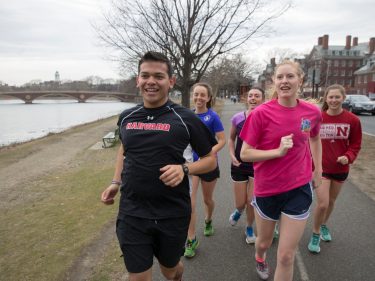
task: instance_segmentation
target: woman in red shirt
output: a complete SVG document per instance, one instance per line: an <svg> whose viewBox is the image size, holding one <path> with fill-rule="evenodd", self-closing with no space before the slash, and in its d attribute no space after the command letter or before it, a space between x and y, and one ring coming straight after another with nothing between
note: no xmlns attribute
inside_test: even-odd
<svg viewBox="0 0 375 281"><path fill-rule="evenodd" d="M313 233L308 246L309 251L313 253L320 253L320 239L327 242L331 241L332 237L326 224L333 210L335 202L348 175L349 171L349 165L353 163L357 156L361 148L362 132L360 121L358 117L342 108L342 104L346 97L344 87L335 83L327 88L323 99L322 114L322 122L320 132L321 141L322 141L323 156L322 160L323 176L322 184L315 190L317 200L314 212L313 223Z"/></svg>

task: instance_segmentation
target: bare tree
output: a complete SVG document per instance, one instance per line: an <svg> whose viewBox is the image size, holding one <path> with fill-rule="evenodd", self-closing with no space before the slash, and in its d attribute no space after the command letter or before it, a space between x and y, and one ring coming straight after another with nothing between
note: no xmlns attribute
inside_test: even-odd
<svg viewBox="0 0 375 281"><path fill-rule="evenodd" d="M249 86L253 81L253 76L260 71L260 64L254 61L255 60L247 61L245 60L243 54L236 54L232 56L225 56L215 60L202 78L204 80L211 84L215 97L220 91L224 91L231 94L236 94L239 92L241 84Z"/></svg>
<svg viewBox="0 0 375 281"><path fill-rule="evenodd" d="M142 54L149 50L159 51L167 55L174 65L177 78L176 88L182 92L182 104L188 108L190 103L189 89L195 82L199 81L212 62L219 56L235 49L247 42L252 38L262 36L270 33L269 23L284 13L290 6L290 1L254 0L125 0L113 0L111 12L104 14L105 25L95 27L101 40L107 45L117 50L122 66L134 71L134 67Z"/></svg>
<svg viewBox="0 0 375 281"><path fill-rule="evenodd" d="M304 57L304 54L299 52L294 51L293 49L287 48L274 48L267 52L267 58L266 63L268 63L269 62L271 58L275 58L275 62L278 63L286 59L294 59Z"/></svg>

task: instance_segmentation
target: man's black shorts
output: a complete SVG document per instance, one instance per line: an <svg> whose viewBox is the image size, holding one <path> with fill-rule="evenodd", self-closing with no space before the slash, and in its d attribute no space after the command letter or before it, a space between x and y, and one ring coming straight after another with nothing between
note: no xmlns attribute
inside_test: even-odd
<svg viewBox="0 0 375 281"><path fill-rule="evenodd" d="M126 268L129 273L140 273L145 271L152 267L154 255L158 259L159 263L165 267L172 268L176 266L184 252L184 247L187 235L188 228L190 220L190 216L178 218L174 218L155 220L141 218L129 216L125 216L123 220L117 220L116 227L116 232L123 255Z"/></svg>
<svg viewBox="0 0 375 281"><path fill-rule="evenodd" d="M215 180L220 177L220 171L218 166L217 165L216 169L210 172L203 174L199 174L195 176L197 176L202 180L206 182L211 182Z"/></svg>

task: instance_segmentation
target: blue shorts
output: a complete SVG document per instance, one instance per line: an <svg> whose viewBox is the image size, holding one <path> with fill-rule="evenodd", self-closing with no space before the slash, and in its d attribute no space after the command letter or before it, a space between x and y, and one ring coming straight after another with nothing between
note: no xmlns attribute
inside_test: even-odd
<svg viewBox="0 0 375 281"><path fill-rule="evenodd" d="M312 203L312 188L310 183L307 184L283 193L271 196L263 197L258 197L254 196L251 205L256 209L259 216L264 219L269 220L276 221L280 219L281 214L284 214L293 219L301 220L308 219L310 212L310 207Z"/></svg>
<svg viewBox="0 0 375 281"><path fill-rule="evenodd" d="M156 220L134 217L130 216L126 216L123 220L118 219L116 225L116 231L118 239L127 271L131 273L140 273L145 271L152 267L154 255L158 259L159 263L165 267L172 268L176 266L184 252L185 243L190 220L190 216L185 217Z"/></svg>

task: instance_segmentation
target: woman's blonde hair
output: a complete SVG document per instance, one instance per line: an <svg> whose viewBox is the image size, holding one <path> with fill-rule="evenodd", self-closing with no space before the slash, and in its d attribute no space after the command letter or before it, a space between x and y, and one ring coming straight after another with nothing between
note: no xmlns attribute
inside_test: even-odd
<svg viewBox="0 0 375 281"><path fill-rule="evenodd" d="M199 83L195 83L191 88L191 93L193 93L195 88L198 86L202 86L202 87L206 88L208 94L209 100L206 104L207 108L211 108L212 106L212 100L213 92L212 88L208 83L202 82L197 82Z"/></svg>
<svg viewBox="0 0 375 281"><path fill-rule="evenodd" d="M323 100L322 111L327 111L328 109L328 105L326 101L327 100L327 96L329 92L329 91L334 90L339 90L345 100L346 96L346 91L344 87L338 84L334 84L332 85L331 85L325 89L325 94L324 92Z"/></svg>
<svg viewBox="0 0 375 281"><path fill-rule="evenodd" d="M273 76L274 79L279 67L285 65L289 65L296 69L297 76L303 81L304 76L304 72L301 67L299 63L294 61L288 60L284 60L278 64L275 68ZM275 99L278 97L276 89L274 89L273 92L271 99Z"/></svg>

